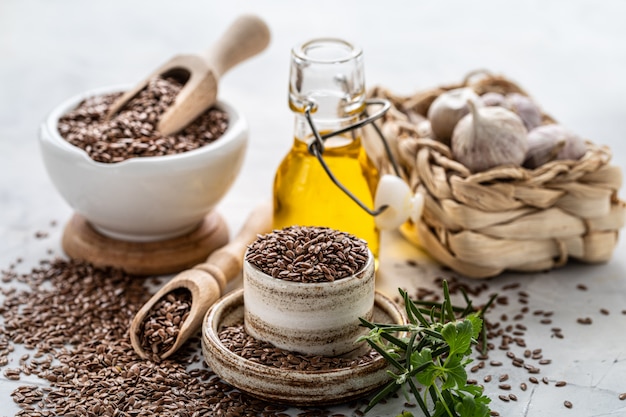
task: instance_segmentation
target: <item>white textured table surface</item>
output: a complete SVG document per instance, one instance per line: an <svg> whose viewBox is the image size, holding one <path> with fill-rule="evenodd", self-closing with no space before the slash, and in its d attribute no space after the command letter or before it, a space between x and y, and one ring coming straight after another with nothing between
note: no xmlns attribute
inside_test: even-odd
<svg viewBox="0 0 626 417"><path fill-rule="evenodd" d="M365 52L367 85L381 84L401 94L461 79L467 71L485 67L520 82L555 118L594 141L611 146L617 166L626 167L626 24L626 3L622 1L531 1L527 2L475 1L415 2L318 1L310 3L270 1L147 1L127 2L31 1L0 1L0 268L5 268L18 257L24 257L24 267L33 265L52 247L59 254L61 225L70 217L71 211L52 186L44 170L36 139L38 125L53 107L66 98L89 88L138 81L153 67L177 52L203 50L240 12L256 12L268 21L274 35L269 49L263 55L233 70L222 79L220 94L237 105L248 118L251 128L250 146L241 175L220 206L232 231L238 230L252 204L270 196L274 170L291 143L292 117L287 106L286 93L290 47L300 41L319 36L339 36L360 44ZM618 394L626 391L626 316L620 312L626 308L626 247L622 240L609 264L596 266L574 264L547 274L507 275L488 282L493 291L518 281L522 286L509 294L510 305L498 307L497 314L515 315L520 309L515 291L527 291L530 310L554 310L553 323L563 329L564 339L551 338L550 326L540 324L538 317L527 316L526 342L533 347L541 347L553 364L542 368L551 385L532 385L527 392L516 391L519 401L507 403L499 401L497 383L486 384L486 391L493 399L493 409L507 416L626 416L626 401L619 401ZM432 277L442 273L437 268L417 269L406 264L408 258L425 260L423 254L393 233L383 239L380 283L382 290L393 293L398 286L431 285ZM0 415L14 415L18 410L9 396L19 383L0 376ZM496 376L507 371L513 386L529 376L506 361L504 368L486 370ZM394 415L403 409L403 399L374 410L373 415ZM35 230L48 229L51 219L62 223L44 240L34 238ZM592 326L577 325L577 317L592 317ZM556 389L554 382L565 379L569 385ZM565 399L575 403L571 410L562 406ZM587 284L589 291L576 290L579 283ZM599 314L600 306L609 309L610 315ZM481 379L485 369L475 375Z"/></svg>

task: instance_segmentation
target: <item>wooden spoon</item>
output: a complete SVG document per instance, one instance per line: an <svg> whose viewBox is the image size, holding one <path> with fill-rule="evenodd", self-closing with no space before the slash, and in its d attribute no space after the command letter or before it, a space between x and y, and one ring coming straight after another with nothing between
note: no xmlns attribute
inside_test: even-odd
<svg viewBox="0 0 626 417"><path fill-rule="evenodd" d="M183 54L175 56L157 69L140 83L120 97L110 108L108 117L112 117L116 113L131 99L147 86L149 80L156 77L172 76L184 82L184 86L177 96L173 104L162 114L157 127L159 131L164 137L177 132L183 128L215 103L217 95L218 81L219 77L237 64L261 52L269 44L270 34L268 27L260 18L252 15L244 15L235 20L213 47L203 53L191 54Z"/></svg>
<svg viewBox="0 0 626 417"><path fill-rule="evenodd" d="M130 332L131 344L140 357L147 359L151 357L141 346L141 332L142 324L156 303L169 293L177 289L186 289L190 291L192 296L191 307L188 317L182 324L176 341L169 350L160 355L161 360L167 358L180 348L188 338L195 334L200 326L204 316L209 309L221 296L226 286L227 282L237 276L243 267L243 258L247 247L258 235L271 231L272 223L272 211L271 204L265 203L258 206L251 212L242 228L234 239L229 243L211 254L205 263L199 264L188 270L181 272L166 284L138 311L131 323Z"/></svg>

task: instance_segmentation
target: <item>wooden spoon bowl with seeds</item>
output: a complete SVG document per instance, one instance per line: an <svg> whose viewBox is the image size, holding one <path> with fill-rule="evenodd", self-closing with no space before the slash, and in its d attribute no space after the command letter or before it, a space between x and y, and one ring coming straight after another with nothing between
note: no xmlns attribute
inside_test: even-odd
<svg viewBox="0 0 626 417"><path fill-rule="evenodd" d="M266 23L258 17L253 15L244 15L236 19L218 41L210 49L203 53L189 54L183 54L175 56L155 70L145 79L120 97L109 110L109 117L121 110L127 102L144 89L150 80L159 77L174 77L183 82L184 86L173 103L161 117L157 127L164 137L177 132L186 126L216 102L219 77L236 65L264 50L269 43L270 33Z"/></svg>
<svg viewBox="0 0 626 417"><path fill-rule="evenodd" d="M272 209L270 203L263 203L255 208L250 214L242 228L231 242L211 254L206 261L178 274L155 293L137 313L131 323L130 332L131 344L139 356L145 359L159 360L167 358L173 354L192 336L197 332L207 311L222 295L228 282L238 275L242 269L244 253L248 245L260 234L270 232L272 225ZM160 346L168 349L162 352L145 349L147 345L143 333L148 328L151 335L160 334L163 342ZM154 316L165 316L169 323L161 330L154 324L159 322ZM188 302L173 295L186 292L191 294L190 308ZM185 315L185 319L176 320L175 315L177 311ZM164 301L175 307L163 307ZM175 340L168 340L173 336Z"/></svg>

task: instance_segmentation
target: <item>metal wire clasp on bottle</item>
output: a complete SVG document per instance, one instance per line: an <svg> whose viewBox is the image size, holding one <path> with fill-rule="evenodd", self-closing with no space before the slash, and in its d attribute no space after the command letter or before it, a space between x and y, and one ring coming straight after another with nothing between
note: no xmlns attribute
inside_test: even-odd
<svg viewBox="0 0 626 417"><path fill-rule="evenodd" d="M383 144L386 153L392 165L397 176L400 176L399 169L389 146L381 130L374 122L385 114L389 110L390 106L389 101L381 99L370 99L365 100L366 108L364 112L365 118L345 127L322 135L315 126L312 119L311 113L314 108L314 104L310 103L305 107L304 114L308 124L313 134L314 138L308 145L309 152L316 157L331 180L338 187L349 197L364 210L374 217L380 214L389 206L385 205L375 209L370 209L339 181L330 169L324 160L323 156L324 150L324 141L328 138L346 133L352 130L361 128L370 123L377 133ZM372 105L379 105L383 107L372 115L367 115L367 107Z"/></svg>
<svg viewBox="0 0 626 417"><path fill-rule="evenodd" d="M390 108L390 102L383 99L366 99L365 104L365 118L343 128L321 135L313 122L311 114L315 107L313 103L307 104L304 111L305 117L315 139L308 144L308 151L317 158L326 173L334 184L338 187L361 208L371 215L376 217L377 225L382 229L392 229L398 226L409 218L415 222L421 214L423 203L423 197L419 194L413 194L406 183L402 180L399 168L388 143L379 127L374 122L383 116ZM376 194L375 204L383 202L373 209L369 208L337 179L323 158L324 148L324 141L329 138L338 135L363 127L367 124L371 124L381 141L395 173L395 176L385 175L381 178ZM382 106L376 113L368 116L367 107L375 105ZM384 212L386 216L381 216Z"/></svg>

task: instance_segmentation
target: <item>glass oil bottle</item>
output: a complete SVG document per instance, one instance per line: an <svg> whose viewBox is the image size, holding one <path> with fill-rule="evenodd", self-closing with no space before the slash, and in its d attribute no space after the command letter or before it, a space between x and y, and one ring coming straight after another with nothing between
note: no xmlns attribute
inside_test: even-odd
<svg viewBox="0 0 626 417"><path fill-rule="evenodd" d="M356 200L369 207L373 206L378 179L377 169L367 155L362 145L361 128L351 129L339 134L329 134L356 123L364 113L366 106L362 50L347 42L337 39L316 39L298 46L292 50L289 86L289 107L295 114L294 145L281 163L275 175L273 191L274 214L273 221L275 229L294 225L307 226L325 226L350 233L366 241L374 256L378 259L379 247L379 233L373 216L357 204ZM356 198L351 198L329 175L329 171ZM325 162L326 166L319 162L321 156Z"/></svg>

